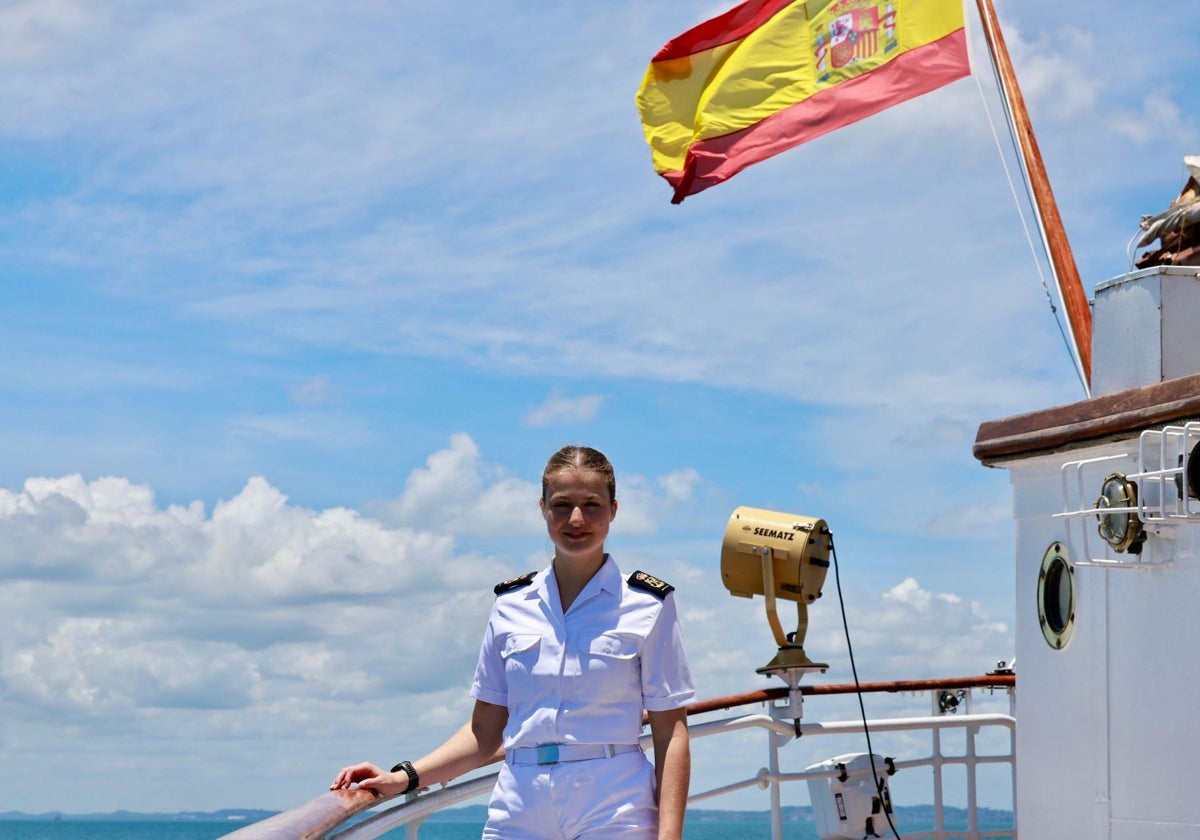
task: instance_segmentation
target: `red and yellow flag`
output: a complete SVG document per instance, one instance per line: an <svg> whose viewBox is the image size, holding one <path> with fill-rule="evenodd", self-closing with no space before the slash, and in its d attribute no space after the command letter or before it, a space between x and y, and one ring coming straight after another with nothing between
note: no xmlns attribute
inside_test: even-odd
<svg viewBox="0 0 1200 840"><path fill-rule="evenodd" d="M652 59L636 98L656 171L674 187L673 203L725 180L751 164L965 76L970 72L961 0L748 0L727 12L701 24L668 42Z"/></svg>

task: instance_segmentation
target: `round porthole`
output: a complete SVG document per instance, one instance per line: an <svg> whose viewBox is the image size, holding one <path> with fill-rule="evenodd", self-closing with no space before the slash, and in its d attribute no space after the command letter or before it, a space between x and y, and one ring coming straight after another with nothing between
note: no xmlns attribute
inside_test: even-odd
<svg viewBox="0 0 1200 840"><path fill-rule="evenodd" d="M1065 544L1055 540L1044 553L1038 580L1038 613L1040 626L1047 643L1056 650L1063 648L1069 641L1075 621L1075 600L1074 571L1067 558Z"/></svg>

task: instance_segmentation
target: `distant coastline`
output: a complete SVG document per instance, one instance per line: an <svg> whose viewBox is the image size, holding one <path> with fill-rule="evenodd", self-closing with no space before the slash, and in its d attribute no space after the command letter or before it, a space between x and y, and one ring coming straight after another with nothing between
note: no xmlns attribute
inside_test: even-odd
<svg viewBox="0 0 1200 840"><path fill-rule="evenodd" d="M83 822L219 822L223 821L252 823L277 815L277 811L250 809L224 809L219 811L205 812L144 813L121 810L103 813L85 813L75 814L62 812L28 813L17 811L0 812L0 821L60 821Z"/></svg>

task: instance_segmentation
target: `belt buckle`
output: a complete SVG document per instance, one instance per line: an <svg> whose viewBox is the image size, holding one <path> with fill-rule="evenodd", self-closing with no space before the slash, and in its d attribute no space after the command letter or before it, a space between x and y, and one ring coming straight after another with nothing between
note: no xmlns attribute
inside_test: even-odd
<svg viewBox="0 0 1200 840"><path fill-rule="evenodd" d="M558 744L544 744L535 746L537 759L536 764L541 765L554 764L559 762L559 751Z"/></svg>

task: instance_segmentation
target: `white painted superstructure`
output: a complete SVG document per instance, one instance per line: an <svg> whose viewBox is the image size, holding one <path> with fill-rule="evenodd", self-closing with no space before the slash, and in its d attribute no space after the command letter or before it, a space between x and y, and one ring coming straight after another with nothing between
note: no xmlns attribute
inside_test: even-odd
<svg viewBox="0 0 1200 840"><path fill-rule="evenodd" d="M982 425L975 451L982 462L1011 471L1016 538L1016 669L1019 676L1016 803L1018 823L1023 837L1140 840L1200 838L1200 797L1193 792L1196 747L1200 744L1200 670L1195 666L1200 639L1200 501L1187 494L1186 461L1200 439L1200 287L1200 268L1159 266L1100 284L1094 306L1094 397L1080 403ZM1142 521L1146 538L1139 553L1115 550L1099 534L1096 504L1106 479L1118 472L1137 485L1141 503L1128 506ZM1068 599L1066 639L1058 648L1043 630L1047 612L1039 609L1039 597ZM1070 565L1058 591L1045 592L1045 562L1056 542Z"/></svg>

